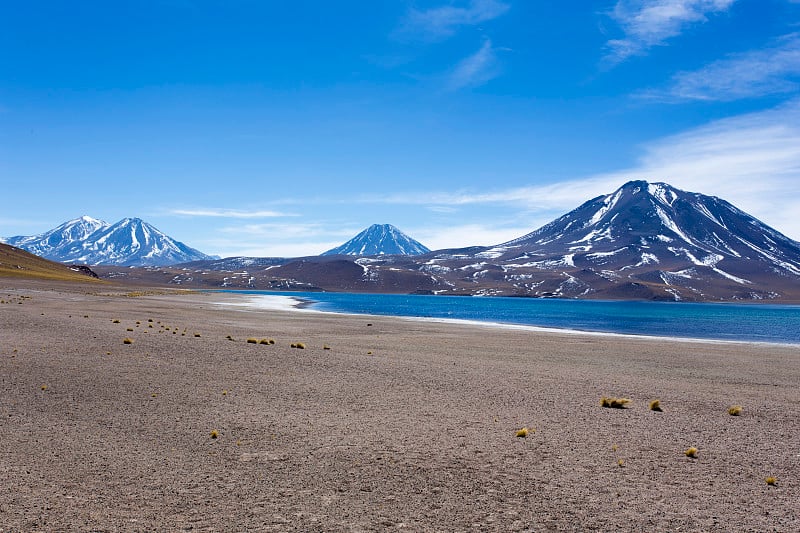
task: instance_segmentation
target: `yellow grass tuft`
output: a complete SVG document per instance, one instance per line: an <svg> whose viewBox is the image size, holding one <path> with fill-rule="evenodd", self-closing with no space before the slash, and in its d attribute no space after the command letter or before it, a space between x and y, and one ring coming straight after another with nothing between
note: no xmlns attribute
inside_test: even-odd
<svg viewBox="0 0 800 533"><path fill-rule="evenodd" d="M777 483L777 478L773 476L768 476L770 477L766 477L765 480L766 484L770 486L775 486Z"/></svg>
<svg viewBox="0 0 800 533"><path fill-rule="evenodd" d="M41 385L41 390L44 391L48 390L48 386L46 384L42 384L44 385Z"/></svg>
<svg viewBox="0 0 800 533"><path fill-rule="evenodd" d="M730 407L729 406L728 411L727 411L729 415L734 416L740 416L743 410L743 407L739 405L734 405Z"/></svg>
<svg viewBox="0 0 800 533"><path fill-rule="evenodd" d="M323 345L323 350L331 350L330 346L326 345Z"/></svg>
<svg viewBox="0 0 800 533"><path fill-rule="evenodd" d="M248 343L254 344L258 344L259 342L259 340L255 338L249 338L245 341Z"/></svg>
<svg viewBox="0 0 800 533"><path fill-rule="evenodd" d="M228 394L228 391L227 390L223 390L222 393L223 397L224 396Z"/></svg>
<svg viewBox="0 0 800 533"><path fill-rule="evenodd" d="M123 344L124 344L128 345L133 343L134 342L133 339L127 337L123 339Z"/></svg>
<svg viewBox="0 0 800 533"><path fill-rule="evenodd" d="M134 328L126 328L126 331L131 332L135 331L134 330Z"/></svg>
<svg viewBox="0 0 800 533"><path fill-rule="evenodd" d="M601 399L600 404L602 407L609 408L624 409L626 405L632 401L626 398L621 398L607 397L603 396Z"/></svg>
<svg viewBox="0 0 800 533"><path fill-rule="evenodd" d="M624 463L625 464L623 459L618 459L617 463L619 467L624 467Z"/></svg>
<svg viewBox="0 0 800 533"><path fill-rule="evenodd" d="M527 437L529 433L529 429L526 427L524 427L516 431L515 436L519 438L525 438Z"/></svg>
<svg viewBox="0 0 800 533"><path fill-rule="evenodd" d="M259 341L259 344L265 345L269 345L274 344L275 340L271 339L264 338Z"/></svg>
<svg viewBox="0 0 800 533"><path fill-rule="evenodd" d="M228 335L227 334L226 339L231 341L235 341L235 339L230 335Z"/></svg>
<svg viewBox="0 0 800 533"><path fill-rule="evenodd" d="M215 429L213 429L210 433L210 438L215 439L217 439L219 435L219 431Z"/></svg>
<svg viewBox="0 0 800 533"><path fill-rule="evenodd" d="M113 323L117 324L121 322L120 321L119 319L113 319L112 322Z"/></svg>
<svg viewBox="0 0 800 533"><path fill-rule="evenodd" d="M201 334L199 333L194 333L194 337L196 338L200 338L201 336Z"/></svg>
<svg viewBox="0 0 800 533"><path fill-rule="evenodd" d="M651 401L650 401L648 405L650 410L658 412L662 412L662 409L660 404L660 400L656 399Z"/></svg>
<svg viewBox="0 0 800 533"><path fill-rule="evenodd" d="M696 447L691 447L686 450L685 450L684 454L688 457L693 458L697 458L698 450Z"/></svg>

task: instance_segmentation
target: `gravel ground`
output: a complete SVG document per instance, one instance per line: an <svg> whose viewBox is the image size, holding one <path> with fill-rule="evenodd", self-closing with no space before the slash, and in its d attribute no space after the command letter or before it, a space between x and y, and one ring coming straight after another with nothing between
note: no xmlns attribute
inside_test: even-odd
<svg viewBox="0 0 800 533"><path fill-rule="evenodd" d="M217 304L236 295L138 293L127 297L124 290L0 280L0 523L0 531L491 531L799 531L800 417L800 346L679 341L552 333L374 317L335 315L276 310L251 310ZM630 398L627 409L601 408L601 395ZM663 412L650 411L648 401L659 398ZM744 407L739 417L726 410L735 403ZM250 339L274 339L275 344L248 344ZM698 448L696 459L684 455L689 446ZM525 439L514 435L523 426L530 429Z"/></svg>

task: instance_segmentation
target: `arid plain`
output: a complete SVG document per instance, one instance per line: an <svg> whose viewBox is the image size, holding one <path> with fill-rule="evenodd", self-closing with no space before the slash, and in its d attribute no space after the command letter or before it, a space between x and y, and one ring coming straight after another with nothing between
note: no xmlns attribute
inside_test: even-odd
<svg viewBox="0 0 800 533"><path fill-rule="evenodd" d="M529 531L800 531L797 503L800 469L800 346L686 341L547 332L374 317L232 307L239 297L220 293L140 291L100 284L86 285L0 279L0 531L462 531L466 530ZM627 409L602 408L601 396L629 397ZM652 399L660 399L662 413L647 408ZM739 417L727 414L731 405L742 405ZM684 454L691 446L699 451L694 459ZM515 435L523 426L530 430L524 439ZM274 345L247 341L273 338Z"/></svg>

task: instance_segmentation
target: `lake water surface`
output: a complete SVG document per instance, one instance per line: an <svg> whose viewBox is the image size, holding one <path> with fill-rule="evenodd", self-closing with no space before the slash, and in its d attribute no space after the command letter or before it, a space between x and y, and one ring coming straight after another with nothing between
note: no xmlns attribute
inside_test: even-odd
<svg viewBox="0 0 800 533"><path fill-rule="evenodd" d="M249 295L278 295L306 300L311 309L329 312L463 320L609 333L724 340L800 344L800 305L750 304L704 304L675 302L605 301L494 297L465 297L385 294L296 292L249 291L229 291Z"/></svg>

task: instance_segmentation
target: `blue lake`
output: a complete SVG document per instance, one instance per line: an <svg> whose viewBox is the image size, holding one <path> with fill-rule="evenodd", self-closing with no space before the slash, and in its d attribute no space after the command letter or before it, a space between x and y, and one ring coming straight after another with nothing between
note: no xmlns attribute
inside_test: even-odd
<svg viewBox="0 0 800 533"><path fill-rule="evenodd" d="M800 305L750 304L710 304L624 301L603 301L486 297L468 297L380 294L250 291L228 291L243 294L281 295L306 300L314 310L342 313L456 319L598 332L724 340L800 344Z"/></svg>

